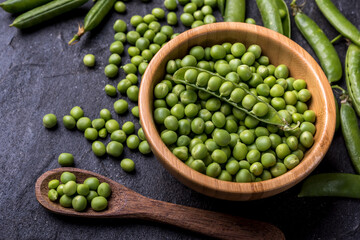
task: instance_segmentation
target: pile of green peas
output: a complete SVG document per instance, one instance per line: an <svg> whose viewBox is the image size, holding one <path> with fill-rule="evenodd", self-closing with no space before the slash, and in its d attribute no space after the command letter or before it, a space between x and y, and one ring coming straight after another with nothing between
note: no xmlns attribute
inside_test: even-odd
<svg viewBox="0 0 360 240"><path fill-rule="evenodd" d="M56 179L49 181L48 186L49 189L48 194L48 198L55 203L58 199L60 204L63 207L68 208L72 207L76 211L80 212L85 210L89 205L95 211L102 211L106 209L108 205L108 201L107 198L109 198L111 194L111 188L109 184L105 182L100 183L99 179L92 177L85 179L83 183L76 183L76 177L73 173L69 172L63 172L60 177L60 181Z"/></svg>
<svg viewBox="0 0 360 240"><path fill-rule="evenodd" d="M216 22L216 18L213 14L213 10L217 7L217 1L215 0L183 0L178 2L185 7L183 7L183 12L180 17L180 20L184 26L194 28L207 24L214 23Z"/></svg>
<svg viewBox="0 0 360 240"><path fill-rule="evenodd" d="M303 158L306 150L311 147L314 141L316 115L313 111L308 109L307 103L311 98L311 92L306 89L307 83L301 79L295 79L289 76L289 70L286 65L282 64L275 66L271 64L268 57L263 55L261 47L257 45L251 45L247 47L241 43L224 43L208 47L196 46L192 47L188 55L182 58L168 61L166 68L167 75L164 80L157 84L154 89L154 119L158 126L161 138L175 156L192 168L207 175L224 181L249 182L267 180L281 175L297 166ZM291 131L284 131L278 126L262 122L210 93L221 96L220 90L229 81L242 86L250 91L251 97L242 96L240 102L251 109L258 98L264 103L264 109L259 109L259 115L267 108L274 108L277 112L291 127ZM206 77L206 74L196 73L194 77L194 82L199 88L174 82L172 76L178 69L189 66L201 68L225 77L227 81L218 82ZM185 79L190 79L191 72L185 72Z"/></svg>

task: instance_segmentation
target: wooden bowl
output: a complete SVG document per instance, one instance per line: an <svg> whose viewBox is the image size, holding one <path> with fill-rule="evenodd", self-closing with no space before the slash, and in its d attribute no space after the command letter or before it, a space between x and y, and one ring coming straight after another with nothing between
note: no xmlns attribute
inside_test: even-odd
<svg viewBox="0 0 360 240"><path fill-rule="evenodd" d="M264 198L271 196L286 190L298 183L311 173L324 157L332 141L335 129L336 114L333 93L326 77L319 65L307 52L292 40L274 31L259 26L242 23L215 23L188 30L169 42L157 53L148 66L141 83L139 97L139 109L143 130L155 156L170 173L181 182L190 188L201 193L212 197L229 200L250 200ZM225 42L241 42L247 46L254 44L260 45L264 55L268 56L273 65L286 64L290 71L290 75L296 79L300 78L305 80L312 96L309 108L314 110L317 115L315 140L314 144L306 153L303 159L297 167L278 177L266 181L247 183L226 182L202 174L192 169L175 157L162 141L153 119L153 87L164 78L166 65L169 60L184 57L191 47L198 45L209 46Z"/></svg>

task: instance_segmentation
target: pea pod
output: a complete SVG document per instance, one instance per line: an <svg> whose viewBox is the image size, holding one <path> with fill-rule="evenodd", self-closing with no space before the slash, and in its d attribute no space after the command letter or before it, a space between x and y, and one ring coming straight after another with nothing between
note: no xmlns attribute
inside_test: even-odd
<svg viewBox="0 0 360 240"><path fill-rule="evenodd" d="M98 0L95 4L90 10L87 14L84 19L84 26L79 26L78 33L74 35L73 39L69 40L69 45L80 40L81 36L86 32L90 31L99 25L100 23L112 8L116 0Z"/></svg>
<svg viewBox="0 0 360 240"><path fill-rule="evenodd" d="M348 153L356 172L360 174L360 132L357 119L356 114L354 110L351 106L346 100L342 100L340 111L340 115L341 125L343 135Z"/></svg>
<svg viewBox="0 0 360 240"><path fill-rule="evenodd" d="M346 83L350 98L351 98L353 106L359 117L360 117L360 47L357 46L353 44L350 44L347 51L345 65L346 78Z"/></svg>
<svg viewBox="0 0 360 240"><path fill-rule="evenodd" d="M324 173L311 176L305 180L303 184L300 192L298 196L301 197L317 197L322 196L339 197L343 197L360 199L360 175L345 173Z"/></svg>
<svg viewBox="0 0 360 240"><path fill-rule="evenodd" d="M225 5L224 20L226 22L244 22L245 20L245 16L246 4L245 0L227 0Z"/></svg>
<svg viewBox="0 0 360 240"><path fill-rule="evenodd" d="M335 82L341 79L342 75L342 69L340 60L338 55L334 47L324 33L316 23L310 18L306 14L302 13L298 6L296 4L296 0L291 3L295 17L295 22L297 26L300 31L312 48L319 59L320 64L326 75L330 83Z"/></svg>
<svg viewBox="0 0 360 240"><path fill-rule="evenodd" d="M6 11L10 13L21 13L30 10L47 3L53 0L36 0L38 1L30 0L8 0L0 4L0 8L1 7Z"/></svg>
<svg viewBox="0 0 360 240"><path fill-rule="evenodd" d="M251 116L256 119L265 123L276 125L286 131L291 130L287 122L283 119L280 116L274 108L253 94L248 90L220 76L209 71L194 67L183 67L176 71L173 76L173 79L175 82L184 84L206 92L213 96L218 98L223 101L228 103L238 109L245 112L246 114ZM241 103L237 103L232 101L230 97L225 97L220 95L219 92L215 92L207 90L207 88L198 86L198 85L190 83L185 80L185 72L190 69L194 69L200 73L203 72L207 73L213 77L219 77L223 82L231 82L235 88L239 88L243 90L246 94L250 94L256 98L257 102L262 102L266 104L268 108L268 113L264 116L261 117L257 116L252 112L241 106Z"/></svg>
<svg viewBox="0 0 360 240"><path fill-rule="evenodd" d="M224 16L225 8L225 1L227 0L217 0L217 5L222 16Z"/></svg>
<svg viewBox="0 0 360 240"><path fill-rule="evenodd" d="M360 46L360 31L348 20L342 14L338 9L332 2L331 0L315 0L316 3L320 10L333 27L340 33L345 37L349 39L358 46Z"/></svg>
<svg viewBox="0 0 360 240"><path fill-rule="evenodd" d="M279 10L278 6L274 0L256 0L257 5L259 10L265 27L273 30L282 34L283 34L283 30L282 23L279 12Z"/></svg>
<svg viewBox="0 0 360 240"><path fill-rule="evenodd" d="M291 38L291 24L289 11L287 6L284 0L275 0L275 2L279 10L279 11L283 11L286 15L282 17L281 18L282 25L283 31L283 35L288 36L286 37Z"/></svg>
<svg viewBox="0 0 360 240"><path fill-rule="evenodd" d="M18 16L10 26L14 26L20 29L28 28L36 25L51 19L62 14L72 10L79 7L87 2L89 0L55 0L39 7L33 9Z"/></svg>

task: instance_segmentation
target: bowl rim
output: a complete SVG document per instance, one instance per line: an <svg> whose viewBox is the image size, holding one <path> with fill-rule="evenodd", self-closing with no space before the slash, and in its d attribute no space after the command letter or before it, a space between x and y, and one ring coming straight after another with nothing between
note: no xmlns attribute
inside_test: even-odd
<svg viewBox="0 0 360 240"><path fill-rule="evenodd" d="M239 200L237 195L246 194L257 194L256 199L271 196L286 190L301 181L313 171L321 161L329 148L335 132L335 121L329 117L335 113L335 102L333 97L331 98L324 93L332 90L326 76L318 64L309 53L294 41L272 30L260 26L243 23L232 23L223 22L218 23L209 24L185 31L162 47L149 64L143 76L140 87L138 104L139 108L140 118L145 135L156 157L167 170L181 182L189 187L209 196L220 198L219 193L228 194L224 199ZM154 123L151 103L147 97L156 68L159 63L159 59L163 59L171 52L174 45L183 44L187 42L189 38L199 35L206 34L210 31L227 31L225 30L237 31L241 30L255 34L259 34L266 35L274 41L281 41L286 47L290 48L289 43L296 46L296 53L308 66L312 71L316 73L317 81L325 101L324 110L324 130L312 147L311 154L304 157L298 166L282 175L265 181L246 183L230 182L219 180L198 172L189 167L176 157L172 153L162 141ZM303 171L299 166L306 167L307 171ZM273 192L270 194L265 194L265 192ZM248 200L252 199L250 196Z"/></svg>

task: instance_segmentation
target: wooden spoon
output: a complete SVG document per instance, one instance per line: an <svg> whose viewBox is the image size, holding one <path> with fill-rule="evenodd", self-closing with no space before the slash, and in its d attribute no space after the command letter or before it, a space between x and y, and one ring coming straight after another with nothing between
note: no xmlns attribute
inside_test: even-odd
<svg viewBox="0 0 360 240"><path fill-rule="evenodd" d="M35 186L36 198L42 206L51 211L59 214L78 217L99 218L135 218L154 221L169 224L213 237L224 239L285 239L284 234L276 227L268 223L247 219L237 217L225 214L165 202L151 199L143 196L108 178L90 171L74 168L59 168L46 172L38 178ZM97 213L90 208L83 212L77 212L71 208L64 208L57 202L50 201L48 197L48 182L53 179L60 179L60 175L65 171L73 172L77 178L77 182L82 182L87 178L92 176L97 178L102 182L107 182L111 186L112 192L108 202L108 209Z"/></svg>

